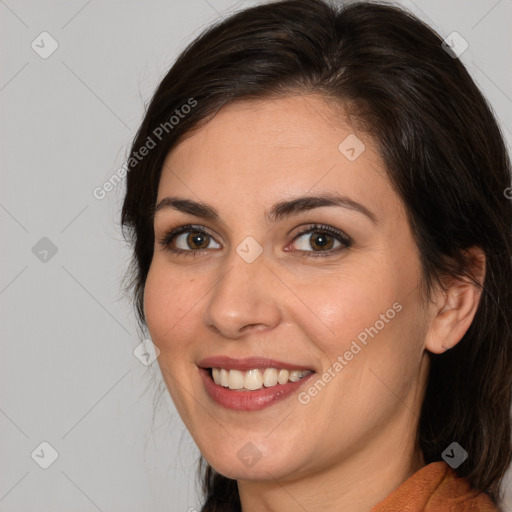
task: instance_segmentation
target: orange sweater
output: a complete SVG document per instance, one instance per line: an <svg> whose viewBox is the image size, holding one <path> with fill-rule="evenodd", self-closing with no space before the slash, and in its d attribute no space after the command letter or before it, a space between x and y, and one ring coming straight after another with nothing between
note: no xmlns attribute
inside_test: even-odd
<svg viewBox="0 0 512 512"><path fill-rule="evenodd" d="M463 478L459 478L454 470L445 461L431 463L425 466L405 481L386 498L374 507L370 512L498 512L498 508L486 494L472 490L468 481Z"/></svg>

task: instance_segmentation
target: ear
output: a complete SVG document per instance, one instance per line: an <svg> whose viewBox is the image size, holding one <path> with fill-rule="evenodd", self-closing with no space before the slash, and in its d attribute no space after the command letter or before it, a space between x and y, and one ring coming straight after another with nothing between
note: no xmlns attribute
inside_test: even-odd
<svg viewBox="0 0 512 512"><path fill-rule="evenodd" d="M479 247L473 247L464 252L467 259L467 267L481 286L477 286L474 282L467 278L455 279L451 277L444 281L445 285L442 289L438 287L432 309L432 317L425 341L425 348L431 352L439 354L455 346L462 338L471 324L479 304L485 276L485 267L486 261L485 254Z"/></svg>

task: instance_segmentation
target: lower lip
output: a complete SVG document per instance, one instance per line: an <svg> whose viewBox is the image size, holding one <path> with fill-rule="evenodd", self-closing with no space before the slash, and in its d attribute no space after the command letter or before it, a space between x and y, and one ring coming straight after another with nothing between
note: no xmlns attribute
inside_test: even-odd
<svg viewBox="0 0 512 512"><path fill-rule="evenodd" d="M215 383L211 377L209 370L200 367L200 373L204 383L207 392L214 401L225 408L243 411L254 411L262 409L278 402L288 397L294 393L311 377L316 373L312 373L295 382L289 382L283 385L279 384L268 388L263 387L259 390L251 391L245 391L231 390Z"/></svg>

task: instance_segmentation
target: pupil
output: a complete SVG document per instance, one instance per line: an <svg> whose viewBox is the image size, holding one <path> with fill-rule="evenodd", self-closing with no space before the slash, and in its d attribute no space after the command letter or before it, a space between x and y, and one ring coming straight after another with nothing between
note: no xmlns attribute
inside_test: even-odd
<svg viewBox="0 0 512 512"><path fill-rule="evenodd" d="M324 248L329 245L329 243L327 239L329 237L324 234L318 233L313 235L312 234L313 245L318 246L316 247Z"/></svg>
<svg viewBox="0 0 512 512"><path fill-rule="evenodd" d="M205 242L205 238L203 234L197 232L193 233L193 231L189 236L193 245L201 247Z"/></svg>

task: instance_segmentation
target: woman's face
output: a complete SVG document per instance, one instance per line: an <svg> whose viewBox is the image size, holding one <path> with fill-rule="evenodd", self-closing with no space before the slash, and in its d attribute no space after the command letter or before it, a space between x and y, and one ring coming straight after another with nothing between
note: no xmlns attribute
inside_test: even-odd
<svg viewBox="0 0 512 512"><path fill-rule="evenodd" d="M160 351L159 362L165 382L179 413L206 460L221 474L240 480L292 479L358 460L362 471L416 451L414 443L425 377L428 367L424 345L429 319L422 306L420 291L420 262L403 207L384 172L383 163L371 139L355 130L318 95L298 95L285 98L242 102L225 106L208 124L174 148L165 161L158 190L154 254L145 288L144 307L151 338ZM161 243L169 231L189 223L194 227L167 239L167 248ZM297 375L294 369L314 371ZM297 198L316 197L308 202ZM213 372L221 384L212 381Z"/></svg>

